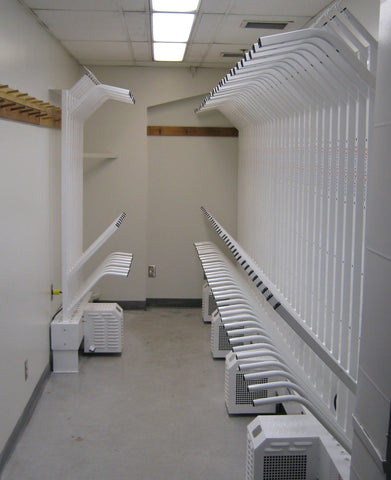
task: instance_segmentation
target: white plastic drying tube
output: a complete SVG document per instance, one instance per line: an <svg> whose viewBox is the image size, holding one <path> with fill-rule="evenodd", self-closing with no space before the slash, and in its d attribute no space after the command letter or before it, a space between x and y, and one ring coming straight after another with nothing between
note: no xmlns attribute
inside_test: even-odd
<svg viewBox="0 0 391 480"><path fill-rule="evenodd" d="M86 249L74 265L69 273L73 274L79 270L98 249L108 240L118 229L126 215L123 211L106 230Z"/></svg>

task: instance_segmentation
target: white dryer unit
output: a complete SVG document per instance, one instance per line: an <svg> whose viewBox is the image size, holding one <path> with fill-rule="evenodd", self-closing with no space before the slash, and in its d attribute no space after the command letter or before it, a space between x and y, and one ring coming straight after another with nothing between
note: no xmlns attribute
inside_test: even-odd
<svg viewBox="0 0 391 480"><path fill-rule="evenodd" d="M247 443L246 480L349 480L350 456L310 413L305 415L259 416L250 423L247 428Z"/></svg>
<svg viewBox="0 0 391 480"><path fill-rule="evenodd" d="M231 352L226 355L225 366L225 401L227 410L229 414L251 414L255 415L262 414L272 414L276 413L276 404L258 406L254 406L252 402L257 398L268 398L268 390L262 390L253 392L249 392L247 388L250 385L270 382L267 377L261 380L246 380L244 376L247 372L239 370L239 364L248 364L256 361L256 358L244 359L238 360L234 352ZM271 381L281 380L281 377L274 377ZM271 392L274 397L275 392ZM263 359L267 359L265 356Z"/></svg>
<svg viewBox="0 0 391 480"><path fill-rule="evenodd" d="M84 353L121 353L123 348L123 310L117 303L88 303L82 318L84 338Z"/></svg>
<svg viewBox="0 0 391 480"><path fill-rule="evenodd" d="M232 351L231 345L229 341L229 337L222 321L219 313L217 309L212 313L211 328L211 352L213 358L225 358L227 354Z"/></svg>
<svg viewBox="0 0 391 480"><path fill-rule="evenodd" d="M217 307L213 294L207 282L205 281L202 288L202 316L204 323L211 323L212 314Z"/></svg>

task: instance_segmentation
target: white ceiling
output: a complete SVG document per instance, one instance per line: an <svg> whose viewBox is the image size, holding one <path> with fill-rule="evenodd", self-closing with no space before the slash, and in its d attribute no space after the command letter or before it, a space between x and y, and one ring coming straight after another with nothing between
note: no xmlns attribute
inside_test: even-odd
<svg viewBox="0 0 391 480"><path fill-rule="evenodd" d="M199 9L193 28L184 59L182 63L153 62L150 25L150 0L19 0L31 9L38 18L62 44L82 65L134 65L216 67L232 67L241 56L241 52L250 48L260 36L276 33L276 30L247 28L242 26L245 21L289 21L285 31L301 28L312 18L329 4L331 0L201 0ZM223 57L222 53L236 53L238 57Z"/></svg>

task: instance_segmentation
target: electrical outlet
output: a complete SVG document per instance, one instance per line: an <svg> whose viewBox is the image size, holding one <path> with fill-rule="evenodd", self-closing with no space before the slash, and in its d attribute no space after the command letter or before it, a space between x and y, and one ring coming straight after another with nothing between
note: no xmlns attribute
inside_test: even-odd
<svg viewBox="0 0 391 480"><path fill-rule="evenodd" d="M24 362L24 375L25 381L27 381L29 373L28 366L28 360L27 358Z"/></svg>
<svg viewBox="0 0 391 480"><path fill-rule="evenodd" d="M149 265L148 268L148 277L153 278L157 277L156 276L156 265Z"/></svg>

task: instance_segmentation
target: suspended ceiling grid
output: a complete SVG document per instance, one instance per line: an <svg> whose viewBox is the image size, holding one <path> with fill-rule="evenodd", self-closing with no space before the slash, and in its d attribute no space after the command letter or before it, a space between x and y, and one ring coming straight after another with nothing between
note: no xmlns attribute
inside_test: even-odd
<svg viewBox="0 0 391 480"><path fill-rule="evenodd" d="M34 12L37 18L81 64L90 65L166 66L170 65L202 67L231 67L238 61L244 50L248 50L259 37L282 31L262 28L245 28L246 22L288 22L283 31L295 30L304 26L318 13L330 4L330 0L201 0L199 8L185 54L184 61L180 63L154 62L152 56L152 43L150 23L150 0L18 0Z"/></svg>

